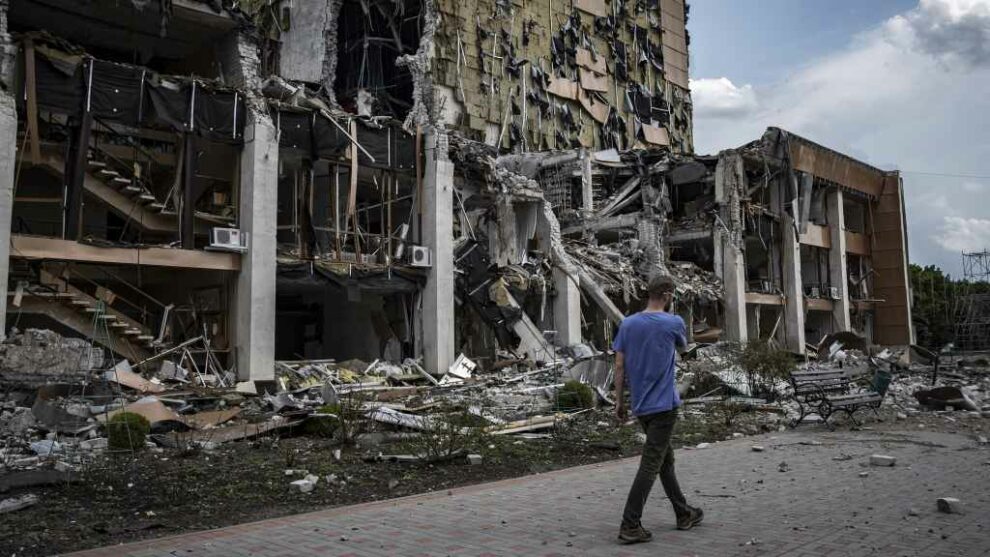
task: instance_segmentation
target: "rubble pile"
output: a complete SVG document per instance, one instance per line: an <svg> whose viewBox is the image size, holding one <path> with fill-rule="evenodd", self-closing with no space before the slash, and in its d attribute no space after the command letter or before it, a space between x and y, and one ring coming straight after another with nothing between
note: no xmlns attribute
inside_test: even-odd
<svg viewBox="0 0 990 557"><path fill-rule="evenodd" d="M429 374L417 361L305 360L276 362L275 380L235 383L229 372L201 362L198 366L186 350L171 349L149 360L132 365L124 359L83 371L68 367L73 381L52 382L29 390L5 382L0 421L0 474L16 474L38 469L69 473L83 469L98 455L112 449L107 438L107 423L123 411L143 416L151 426L146 447L191 450L214 450L223 444L269 434L307 432L307 424L330 422L332 432L336 421L353 420L365 423L364 431L424 432L431 429L453 408L461 408L477 418L490 434L506 434L546 430L578 408L560 408L555 402L555 391L571 379L591 384L604 400L612 377L605 355L584 344L556 353L553 361L539 367L529 360L508 357L485 369L462 354L444 374ZM9 341L19 347L24 337L43 338L57 346L77 344L50 331L29 331Z"/></svg>

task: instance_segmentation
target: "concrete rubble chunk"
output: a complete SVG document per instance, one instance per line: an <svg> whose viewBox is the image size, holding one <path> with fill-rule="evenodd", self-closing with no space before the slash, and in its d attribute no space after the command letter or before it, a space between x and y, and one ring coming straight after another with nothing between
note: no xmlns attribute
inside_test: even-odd
<svg viewBox="0 0 990 557"><path fill-rule="evenodd" d="M938 498L936 502L938 511L942 513L951 514L960 514L962 510L960 501L958 498L948 497Z"/></svg>
<svg viewBox="0 0 990 557"><path fill-rule="evenodd" d="M296 480L290 483L291 488L301 493L307 493L311 492L315 488L315 484L311 481L307 479L299 479L301 480Z"/></svg>
<svg viewBox="0 0 990 557"><path fill-rule="evenodd" d="M0 514L3 514L20 510L32 506L37 503L39 499L37 495L33 494L27 494L20 497L9 498L0 500Z"/></svg>
<svg viewBox="0 0 990 557"><path fill-rule="evenodd" d="M870 456L870 466L886 467L890 467L894 466L896 462L896 458L891 456L885 455L875 454Z"/></svg>
<svg viewBox="0 0 990 557"><path fill-rule="evenodd" d="M753 452L763 452L765 451L765 447L761 445L753 445L751 448Z"/></svg>

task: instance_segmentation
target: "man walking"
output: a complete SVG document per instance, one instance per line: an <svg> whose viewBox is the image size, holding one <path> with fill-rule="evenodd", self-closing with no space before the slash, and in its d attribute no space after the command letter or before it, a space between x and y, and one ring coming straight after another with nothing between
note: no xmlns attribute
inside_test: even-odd
<svg viewBox="0 0 990 557"><path fill-rule="evenodd" d="M675 350L686 347L686 329L682 317L666 312L673 301L674 283L668 276L654 276L648 284L649 301L645 310L623 319L613 345L616 354L615 381L616 414L621 422L627 420L624 396L625 383L629 385L632 413L640 422L646 434L646 438L638 471L629 493L623 515L619 538L622 543L634 543L651 541L652 533L641 526L641 518L646 501L658 475L675 512L678 529L687 530L701 523L703 516L701 509L689 506L678 484L674 468L674 454L670 443L680 401L675 382Z"/></svg>

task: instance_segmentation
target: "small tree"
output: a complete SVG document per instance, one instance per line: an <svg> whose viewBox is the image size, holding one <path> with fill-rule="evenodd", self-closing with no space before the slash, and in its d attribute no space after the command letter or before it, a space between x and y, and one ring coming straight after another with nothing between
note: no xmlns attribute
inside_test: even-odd
<svg viewBox="0 0 990 557"><path fill-rule="evenodd" d="M773 348L766 341L752 341L744 345L739 355L739 364L746 373L751 392L755 396L763 396L772 401L777 398L776 384L782 380L786 380L795 366L794 358L790 353Z"/></svg>
<svg viewBox="0 0 990 557"><path fill-rule="evenodd" d="M485 420L461 408L442 406L439 411L428 418L426 427L415 437L404 445L413 454L429 462L435 462L448 460L473 446L484 446L487 434L485 428L486 424Z"/></svg>

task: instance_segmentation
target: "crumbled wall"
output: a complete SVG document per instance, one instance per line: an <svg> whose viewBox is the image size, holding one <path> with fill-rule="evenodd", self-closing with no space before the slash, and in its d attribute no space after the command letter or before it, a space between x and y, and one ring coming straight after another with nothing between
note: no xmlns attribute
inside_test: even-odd
<svg viewBox="0 0 990 557"><path fill-rule="evenodd" d="M495 0L437 0L441 20L434 39L433 80L439 90L443 106L449 125L473 137L508 148L532 151L573 147L604 148L648 147L669 144L674 152L692 152L691 111L687 77L687 44L684 0L644 0L635 3L623 0L581 0L536 4ZM630 85L651 96L635 94L627 95ZM638 117L630 101L639 100Z"/></svg>
<svg viewBox="0 0 990 557"><path fill-rule="evenodd" d="M0 345L0 390L15 388L34 388L48 383L75 382L87 380L93 365L103 360L102 350L98 349L93 350L92 363L89 356L92 348L90 342L83 339L65 338L50 330L28 329L21 333L15 333Z"/></svg>

